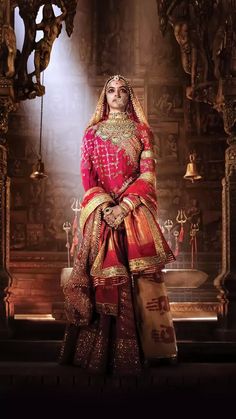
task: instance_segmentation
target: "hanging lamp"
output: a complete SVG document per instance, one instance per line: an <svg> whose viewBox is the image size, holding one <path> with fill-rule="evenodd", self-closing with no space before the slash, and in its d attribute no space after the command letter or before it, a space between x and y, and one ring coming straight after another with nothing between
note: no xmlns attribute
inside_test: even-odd
<svg viewBox="0 0 236 419"><path fill-rule="evenodd" d="M39 145L39 150L37 162L35 163L33 167L33 171L30 176L31 179L35 180L39 180L47 178L49 176L45 173L45 169L44 164L42 160L42 135L43 115L43 94L41 97L40 122L40 126ZM44 74L43 72L42 79L42 84L44 84Z"/></svg>

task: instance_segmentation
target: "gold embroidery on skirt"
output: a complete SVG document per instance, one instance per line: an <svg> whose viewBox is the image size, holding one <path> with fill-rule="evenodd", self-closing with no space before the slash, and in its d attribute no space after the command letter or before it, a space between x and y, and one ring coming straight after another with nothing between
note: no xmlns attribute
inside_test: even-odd
<svg viewBox="0 0 236 419"><path fill-rule="evenodd" d="M74 358L74 364L79 366L83 368L89 368L89 371L94 372L98 371L101 372L105 371L106 366L107 350L108 337L105 332L101 329L97 330L97 325L95 324L88 327L80 330L78 341Z"/></svg>
<svg viewBox="0 0 236 419"><path fill-rule="evenodd" d="M96 310L98 313L102 313L106 315L118 316L118 309L117 304L105 303L100 303L96 302Z"/></svg>
<svg viewBox="0 0 236 419"><path fill-rule="evenodd" d="M117 340L114 347L114 359L113 364L114 372L119 374L132 372L133 373L137 373L141 371L140 354L137 339L135 323L134 311L133 307L132 294L131 284L128 283L120 288L120 326L119 324L120 331L120 335L117 336Z"/></svg>

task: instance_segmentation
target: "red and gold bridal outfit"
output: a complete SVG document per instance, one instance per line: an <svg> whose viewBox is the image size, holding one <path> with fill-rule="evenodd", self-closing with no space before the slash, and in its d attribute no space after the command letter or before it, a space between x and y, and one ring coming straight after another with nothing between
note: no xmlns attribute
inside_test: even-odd
<svg viewBox="0 0 236 419"><path fill-rule="evenodd" d="M72 362L93 371L102 372L108 367L118 373L134 372L140 370L140 348L136 331L134 305L137 278L142 288L146 281L155 281L160 287L159 296L146 301L146 309L160 317L157 329L152 324L148 331L150 340L161 349L160 357L174 356L176 351L174 330L170 315L169 304L161 274L161 270L167 262L173 261L174 257L165 240L156 219L157 205L155 183L155 163L151 140L151 132L146 124L137 122L124 112L110 114L108 118L89 128L83 137L81 168L82 180L85 191L80 220L80 224L83 234L83 241L70 279L64 289L66 300L67 316L72 324L81 326L78 333L74 330L75 350L71 352ZM124 204L131 210L117 230L109 226L102 217L102 211L105 207L120 204ZM67 336L65 336L64 350L65 353Z"/></svg>

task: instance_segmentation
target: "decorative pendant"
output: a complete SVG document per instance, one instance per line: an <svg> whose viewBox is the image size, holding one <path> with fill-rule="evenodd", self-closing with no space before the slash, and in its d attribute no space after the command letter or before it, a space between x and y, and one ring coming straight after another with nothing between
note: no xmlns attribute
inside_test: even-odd
<svg viewBox="0 0 236 419"><path fill-rule="evenodd" d="M110 114L108 119L100 123L97 130L96 135L100 137L104 141L110 140L113 144L124 150L125 152L130 158L132 162L137 163L142 149L141 143L136 136L137 129L135 122L131 120L125 112L119 112Z"/></svg>

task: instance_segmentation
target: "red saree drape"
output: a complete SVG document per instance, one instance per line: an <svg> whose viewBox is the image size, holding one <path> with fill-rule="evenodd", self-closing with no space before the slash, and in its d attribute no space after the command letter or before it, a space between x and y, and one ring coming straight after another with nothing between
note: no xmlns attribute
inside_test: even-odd
<svg viewBox="0 0 236 419"><path fill-rule="evenodd" d="M104 137L99 125L94 126L87 131L83 139L82 150L81 170L83 185L86 191L83 200L80 221L83 238L77 260L70 278L64 289L66 300L66 308L69 321L76 325L88 326L93 320L93 307L100 316L100 320L104 322L104 316L115 316L118 322L121 314L121 300L120 293L123 288L131 285L131 277L134 281L141 275L151 275L156 278L166 263L173 261L174 257L161 231L157 221L157 211L155 162L152 146L152 136L148 127L140 123L134 122L133 136L126 141L122 140L122 136L114 139ZM117 230L110 227L102 218L102 209L107 206L117 205L127 198L134 209L126 217ZM130 300L130 313L133 309L133 305Z"/></svg>

